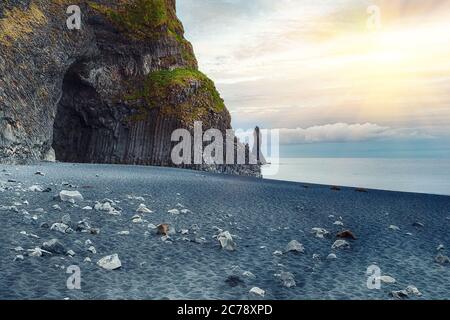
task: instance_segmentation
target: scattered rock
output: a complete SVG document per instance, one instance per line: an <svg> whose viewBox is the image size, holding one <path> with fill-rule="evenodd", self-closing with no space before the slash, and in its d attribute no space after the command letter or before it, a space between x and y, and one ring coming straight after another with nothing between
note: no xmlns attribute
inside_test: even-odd
<svg viewBox="0 0 450 320"><path fill-rule="evenodd" d="M178 215L180 214L180 211L177 209L173 209L166 211L171 214Z"/></svg>
<svg viewBox="0 0 450 320"><path fill-rule="evenodd" d="M419 291L417 287L411 285L406 288L406 292L410 295L422 296L422 293Z"/></svg>
<svg viewBox="0 0 450 320"><path fill-rule="evenodd" d="M350 248L350 244L345 240L337 240L333 243L332 248L333 249L348 249Z"/></svg>
<svg viewBox="0 0 450 320"><path fill-rule="evenodd" d="M353 233L353 232L349 230L344 230L346 231L339 232L337 235L338 238L347 239L357 240L357 238Z"/></svg>
<svg viewBox="0 0 450 320"><path fill-rule="evenodd" d="M96 248L94 246L90 246L87 250L93 254L97 254Z"/></svg>
<svg viewBox="0 0 450 320"><path fill-rule="evenodd" d="M65 254L67 251L63 244L56 239L53 239L43 243L42 248L47 251L54 254Z"/></svg>
<svg viewBox="0 0 450 320"><path fill-rule="evenodd" d="M37 247L33 249L29 249L26 251L30 252L27 254L32 257L40 257L44 255L51 255L52 253L50 251L44 250L38 247Z"/></svg>
<svg viewBox="0 0 450 320"><path fill-rule="evenodd" d="M68 252L67 250L67 255L71 256L72 257L76 255L76 254L73 250L69 250Z"/></svg>
<svg viewBox="0 0 450 320"><path fill-rule="evenodd" d="M143 223L144 221L140 215L134 215L132 218L132 222L135 223Z"/></svg>
<svg viewBox="0 0 450 320"><path fill-rule="evenodd" d="M244 276L251 279L256 279L256 274L255 276L252 272L248 271L245 271L241 274Z"/></svg>
<svg viewBox="0 0 450 320"><path fill-rule="evenodd" d="M13 261L24 260L24 256L22 255L16 255L14 259L13 260Z"/></svg>
<svg viewBox="0 0 450 320"><path fill-rule="evenodd" d="M91 258L90 257L86 257L83 261L86 263L88 263L92 262Z"/></svg>
<svg viewBox="0 0 450 320"><path fill-rule="evenodd" d="M419 222L414 222L412 225L412 226L420 228L423 228L425 225L423 223Z"/></svg>
<svg viewBox="0 0 450 320"><path fill-rule="evenodd" d="M279 250L277 250L273 252L273 255L279 256L283 255L283 252Z"/></svg>
<svg viewBox="0 0 450 320"><path fill-rule="evenodd" d="M84 199L80 192L76 191L74 191L62 190L59 194L60 200L64 202L67 202L74 203L78 201L83 201Z"/></svg>
<svg viewBox="0 0 450 320"><path fill-rule="evenodd" d="M69 226L63 223L54 223L51 227L50 229L54 231L57 231L63 233L71 233L74 231Z"/></svg>
<svg viewBox="0 0 450 320"><path fill-rule="evenodd" d="M439 264L445 265L450 263L450 258L447 256L441 255L443 254L438 254L435 258L435 262Z"/></svg>
<svg viewBox="0 0 450 320"><path fill-rule="evenodd" d="M437 249L435 250L440 251L445 249L445 246L442 244L440 244L437 248Z"/></svg>
<svg viewBox="0 0 450 320"><path fill-rule="evenodd" d="M295 278L293 274L289 272L281 272L279 275L284 287L290 288L296 286Z"/></svg>
<svg viewBox="0 0 450 320"><path fill-rule="evenodd" d="M100 259L97 263L97 265L107 270L115 270L121 268L122 265L120 260L118 254L111 254L113 255L106 256Z"/></svg>
<svg viewBox="0 0 450 320"><path fill-rule="evenodd" d="M161 224L157 226L157 234L165 236L167 236L169 233L170 228L169 224Z"/></svg>
<svg viewBox="0 0 450 320"><path fill-rule="evenodd" d="M396 283L396 279L390 276L384 275L385 276L380 276L379 279L381 282L388 284L392 284Z"/></svg>
<svg viewBox="0 0 450 320"><path fill-rule="evenodd" d="M344 226L344 223L341 221L336 221L332 224L339 226Z"/></svg>
<svg viewBox="0 0 450 320"><path fill-rule="evenodd" d="M231 234L227 231L223 231L225 232L221 232L217 237L218 242L219 241L222 248L223 249L230 251L232 251L236 250L236 245Z"/></svg>
<svg viewBox="0 0 450 320"><path fill-rule="evenodd" d="M28 188L28 190L32 192L43 192L44 189L40 186L36 185L34 185Z"/></svg>
<svg viewBox="0 0 450 320"><path fill-rule="evenodd" d="M303 245L297 241L295 240L291 240L293 241L289 242L285 249L285 253L290 252L304 253L304 249L305 250Z"/></svg>
<svg viewBox="0 0 450 320"><path fill-rule="evenodd" d="M402 299L408 298L409 296L408 292L405 290L401 290L397 291L392 291L390 294L393 298L401 300Z"/></svg>
<svg viewBox="0 0 450 320"><path fill-rule="evenodd" d="M323 239L324 237L329 235L329 233L326 229L322 228L312 228L312 233L314 233L317 238L319 238Z"/></svg>
<svg viewBox="0 0 450 320"><path fill-rule="evenodd" d="M63 209L57 204L56 204L51 207L55 210L59 210L60 211Z"/></svg>
<svg viewBox="0 0 450 320"><path fill-rule="evenodd" d="M262 289L258 287L254 287L250 289L249 293L257 296L264 297L266 293L265 290Z"/></svg>
<svg viewBox="0 0 450 320"><path fill-rule="evenodd" d="M113 201L106 199L102 201L104 202L95 202L94 209L98 211L102 211L108 213L106 214L115 215L119 215L121 214L119 209L114 207L114 205L115 205Z"/></svg>
<svg viewBox="0 0 450 320"><path fill-rule="evenodd" d="M143 213L149 213L147 214L153 213L153 211L147 208L145 204L140 204L136 211L136 212Z"/></svg>

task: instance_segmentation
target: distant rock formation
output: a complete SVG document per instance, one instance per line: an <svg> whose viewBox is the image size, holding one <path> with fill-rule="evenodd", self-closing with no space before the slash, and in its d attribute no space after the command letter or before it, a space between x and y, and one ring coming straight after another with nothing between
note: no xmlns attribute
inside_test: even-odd
<svg viewBox="0 0 450 320"><path fill-rule="evenodd" d="M176 14L175 0L113 0L77 1L82 13L81 30L69 30L66 25L66 8L74 2L69 0L12 0L0 2L0 163L24 163L55 158L60 161L77 162L173 166L170 157L172 147L171 134L177 128L192 129L194 121L202 121L205 129L216 128L224 132L231 127L231 117L212 81L198 70L197 63L191 44L184 38L184 29ZM220 166L198 165L190 168L256 176L260 176L260 165L224 165ZM236 142L236 148L243 146Z"/></svg>

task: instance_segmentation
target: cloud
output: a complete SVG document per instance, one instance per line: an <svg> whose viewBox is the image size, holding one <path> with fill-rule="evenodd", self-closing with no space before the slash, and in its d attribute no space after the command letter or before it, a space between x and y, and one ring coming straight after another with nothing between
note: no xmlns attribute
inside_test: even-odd
<svg viewBox="0 0 450 320"><path fill-rule="evenodd" d="M409 128L395 129L370 123L358 124L337 123L319 126L315 126L307 128L283 129L279 129L281 144L300 144L324 142L353 142L374 140L395 139L428 139L433 137L428 134L424 133L417 129Z"/></svg>

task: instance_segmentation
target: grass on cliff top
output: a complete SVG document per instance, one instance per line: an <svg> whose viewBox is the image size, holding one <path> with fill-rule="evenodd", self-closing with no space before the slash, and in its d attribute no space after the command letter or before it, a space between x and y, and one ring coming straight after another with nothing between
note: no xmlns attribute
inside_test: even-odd
<svg viewBox="0 0 450 320"><path fill-rule="evenodd" d="M14 42L20 39L26 39L27 35L33 33L34 29L47 23L47 18L44 14L35 4L31 4L28 9L22 10L18 8L14 8L5 12L4 18L0 19L0 44L8 47L12 46Z"/></svg>
<svg viewBox="0 0 450 320"><path fill-rule="evenodd" d="M199 108L212 110L216 112L222 112L225 108L224 100L222 99L213 82L208 77L198 70L186 68L180 68L178 69L157 71L150 73L145 81L142 89L135 92L126 99L131 100L143 99L147 104L147 108L151 108L159 106L167 106L172 95L190 86L193 81L199 82L200 86L194 96L195 102L191 101L182 103L176 106L169 106L176 111L182 111L188 107L186 104L194 104Z"/></svg>
<svg viewBox="0 0 450 320"><path fill-rule="evenodd" d="M120 7L111 7L90 1L89 5L94 9L108 17L114 24L123 29L132 33L136 36L140 36L145 38L154 37L163 32L164 28L174 35L178 36L183 30L181 23L167 0L123 0Z"/></svg>

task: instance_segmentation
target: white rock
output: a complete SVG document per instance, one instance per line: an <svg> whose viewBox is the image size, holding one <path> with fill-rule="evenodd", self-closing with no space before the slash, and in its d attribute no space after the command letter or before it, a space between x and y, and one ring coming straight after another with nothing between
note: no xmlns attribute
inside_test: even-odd
<svg viewBox="0 0 450 320"><path fill-rule="evenodd" d="M115 270L119 268L121 268L122 265L120 260L118 254L114 254L112 255L106 256L101 259L97 262L97 265L107 270Z"/></svg>
<svg viewBox="0 0 450 320"><path fill-rule="evenodd" d="M303 245L297 241L296 240L292 240L292 241L288 243L285 249L285 252L295 252L304 253L304 249L305 250Z"/></svg>
<svg viewBox="0 0 450 320"><path fill-rule="evenodd" d="M328 260L332 260L337 259L337 258L336 254L332 253L328 255L327 258Z"/></svg>
<svg viewBox="0 0 450 320"><path fill-rule="evenodd" d="M63 223L54 223L51 227L50 229L54 231L57 231L63 233L70 233L74 231L67 225Z"/></svg>
<svg viewBox="0 0 450 320"><path fill-rule="evenodd" d="M278 256L284 255L283 254L283 252L279 250L274 251L272 254Z"/></svg>
<svg viewBox="0 0 450 320"><path fill-rule="evenodd" d="M147 208L145 204L140 204L136 211L136 212L143 213L149 213L147 214L153 213L153 211Z"/></svg>
<svg viewBox="0 0 450 320"><path fill-rule="evenodd" d="M80 192L76 191L74 191L62 190L59 194L60 200L64 202L69 202L73 203L79 201L83 201L84 199Z"/></svg>
<svg viewBox="0 0 450 320"><path fill-rule="evenodd" d="M88 246L92 245L94 243L89 239L88 238L85 242L85 245Z"/></svg>
<svg viewBox="0 0 450 320"><path fill-rule="evenodd" d="M13 261L24 260L24 256L22 255L16 255Z"/></svg>
<svg viewBox="0 0 450 320"><path fill-rule="evenodd" d="M296 286L296 284L295 279L293 274L289 272L281 272L279 276L283 283L283 286L289 288Z"/></svg>
<svg viewBox="0 0 450 320"><path fill-rule="evenodd" d="M437 251L440 251L446 248L445 247L443 244L441 244L437 247Z"/></svg>
<svg viewBox="0 0 450 320"><path fill-rule="evenodd" d="M317 260L320 259L320 254L313 254L312 258L313 260Z"/></svg>
<svg viewBox="0 0 450 320"><path fill-rule="evenodd" d="M421 296L422 294L418 289L417 287L411 285L406 288L406 292L408 292L408 294L412 295Z"/></svg>
<svg viewBox="0 0 450 320"><path fill-rule="evenodd" d="M97 254L96 248L94 246L90 246L87 250L94 254Z"/></svg>
<svg viewBox="0 0 450 320"><path fill-rule="evenodd" d="M62 210L60 206L57 204L56 204L51 207L55 210Z"/></svg>
<svg viewBox="0 0 450 320"><path fill-rule="evenodd" d="M180 214L180 211L177 209L173 209L166 211L171 214L178 215Z"/></svg>
<svg viewBox="0 0 450 320"><path fill-rule="evenodd" d="M220 233L217 237L217 239L220 243L221 247L226 250L233 251L236 249L236 245L231 234L227 231Z"/></svg>
<svg viewBox="0 0 450 320"><path fill-rule="evenodd" d="M81 209L83 210L92 210L94 209L90 206L86 206Z"/></svg>
<svg viewBox="0 0 450 320"><path fill-rule="evenodd" d="M249 293L252 294L262 297L264 297L266 292L262 289L258 287L254 287L250 289Z"/></svg>
<svg viewBox="0 0 450 320"><path fill-rule="evenodd" d="M87 263L92 262L92 260L88 257L86 257L83 261Z"/></svg>
<svg viewBox="0 0 450 320"><path fill-rule="evenodd" d="M68 252L67 250L67 255L72 256L72 257L76 255L74 251L73 250L69 250Z"/></svg>
<svg viewBox="0 0 450 320"><path fill-rule="evenodd" d="M132 218L132 222L135 223L142 223L144 221L141 216L137 215L134 215Z"/></svg>
<svg viewBox="0 0 450 320"><path fill-rule="evenodd" d="M28 190L34 192L42 192L44 189L40 186L36 185L34 185L30 187L29 186Z"/></svg>
<svg viewBox="0 0 450 320"><path fill-rule="evenodd" d="M121 214L121 212L114 207L114 201L107 199L106 199L101 203L97 201L94 206L94 209L98 211L103 211L107 213L108 214L117 216Z"/></svg>
<svg viewBox="0 0 450 320"><path fill-rule="evenodd" d="M350 248L350 243L345 240L337 240L333 243L332 248L333 249L345 249Z"/></svg>
<svg viewBox="0 0 450 320"><path fill-rule="evenodd" d="M391 225L390 224L389 229L396 231L399 231L401 229L397 226L395 225Z"/></svg>
<svg viewBox="0 0 450 320"><path fill-rule="evenodd" d="M328 235L329 235L329 233L326 229L322 228L312 228L312 233L314 233L317 238L321 238L321 239Z"/></svg>
<svg viewBox="0 0 450 320"><path fill-rule="evenodd" d="M180 212L182 214L187 214L192 213L192 211L188 209L181 209Z"/></svg>
<svg viewBox="0 0 450 320"><path fill-rule="evenodd" d="M344 223L341 221L336 221L332 224L340 226L344 226Z"/></svg>
<svg viewBox="0 0 450 320"><path fill-rule="evenodd" d="M120 235L128 235L131 233L128 231L121 231L116 234Z"/></svg>
<svg viewBox="0 0 450 320"><path fill-rule="evenodd" d="M189 232L189 230L187 229L181 229L180 232L182 235L187 235Z"/></svg>
<svg viewBox="0 0 450 320"><path fill-rule="evenodd" d="M245 271L241 274L244 276L251 279L256 279L256 276L251 272L249 271Z"/></svg>
<svg viewBox="0 0 450 320"><path fill-rule="evenodd" d="M392 284L396 283L396 279L393 278L393 277L385 275L381 276L377 279L384 283L388 284Z"/></svg>

